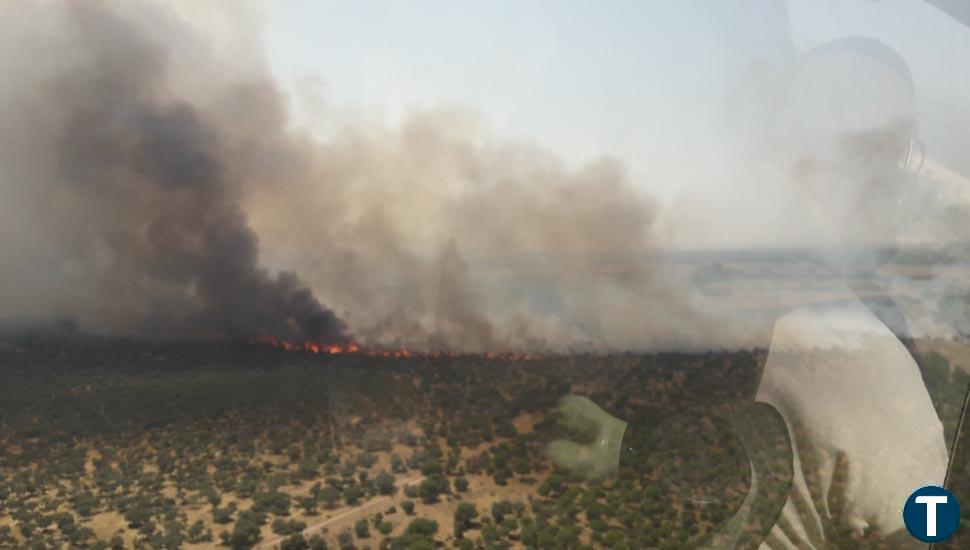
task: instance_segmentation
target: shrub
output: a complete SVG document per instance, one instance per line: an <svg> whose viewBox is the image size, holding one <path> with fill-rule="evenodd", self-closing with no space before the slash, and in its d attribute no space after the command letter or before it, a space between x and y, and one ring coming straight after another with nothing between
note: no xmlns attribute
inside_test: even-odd
<svg viewBox="0 0 970 550"><path fill-rule="evenodd" d="M409 524L406 530L406 534L413 535L419 535L427 537L433 536L438 531L438 524L436 521L424 518L416 518Z"/></svg>

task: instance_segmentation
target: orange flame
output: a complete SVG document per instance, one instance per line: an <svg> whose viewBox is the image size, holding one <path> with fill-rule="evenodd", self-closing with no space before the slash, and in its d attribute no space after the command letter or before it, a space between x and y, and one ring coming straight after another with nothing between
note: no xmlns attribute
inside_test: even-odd
<svg viewBox="0 0 970 550"><path fill-rule="evenodd" d="M376 350L366 349L354 342L340 343L324 343L313 341L295 341L280 339L270 336L261 336L251 340L253 344L266 345L289 352L299 352L328 355L359 355L388 358L410 358L414 357L437 358L455 358L463 356L477 356L490 360L521 361L530 361L542 359L543 355L527 354L497 353L490 352L479 354L471 354L446 351L416 351L405 348L390 350Z"/></svg>

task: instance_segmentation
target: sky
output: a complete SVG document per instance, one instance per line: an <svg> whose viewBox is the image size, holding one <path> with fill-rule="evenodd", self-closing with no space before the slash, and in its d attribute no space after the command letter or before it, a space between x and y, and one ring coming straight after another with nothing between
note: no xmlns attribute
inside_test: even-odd
<svg viewBox="0 0 970 550"><path fill-rule="evenodd" d="M657 175L680 163L690 162L701 141L723 139L732 96L790 56L841 36L864 35L881 39L908 60L916 82L921 120L931 134L970 112L970 58L954 53L970 51L970 30L920 0L791 0L788 5L774 0L703 1L534 1L454 2L435 0L416 2L281 0L264 5L264 40L270 67L293 96L296 117L326 134L328 117L314 116L322 107L394 125L408 110L456 107L477 114L496 137L534 142L577 165L606 154L623 160L635 176L651 181L649 188L661 198L675 190L678 183ZM936 139L947 148L954 148L954 138Z"/></svg>

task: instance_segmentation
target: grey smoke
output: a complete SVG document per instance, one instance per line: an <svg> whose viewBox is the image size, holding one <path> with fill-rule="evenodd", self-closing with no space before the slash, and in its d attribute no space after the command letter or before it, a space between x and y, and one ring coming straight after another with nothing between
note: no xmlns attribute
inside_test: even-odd
<svg viewBox="0 0 970 550"><path fill-rule="evenodd" d="M658 207L615 160L605 159L574 169L535 144L495 141L468 116L448 109L412 113L398 128L337 122L335 134L323 142L291 127L284 97L258 58L228 60L168 10L102 2L69 2L9 9L0 28L0 46L6 46L0 82L0 220L0 291L5 317L76 317L85 329L162 337L272 335L285 338L356 339L370 345L483 350L613 349L726 345L744 327L719 325L698 309L683 274L657 260Z"/></svg>

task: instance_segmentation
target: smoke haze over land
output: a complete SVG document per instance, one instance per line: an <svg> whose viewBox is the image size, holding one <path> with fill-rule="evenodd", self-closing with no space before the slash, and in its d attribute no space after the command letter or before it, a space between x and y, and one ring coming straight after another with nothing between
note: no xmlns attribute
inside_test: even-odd
<svg viewBox="0 0 970 550"><path fill-rule="evenodd" d="M84 330L155 337L273 337L327 341L357 340L367 345L474 351L731 347L750 344L755 334L741 314L730 319L701 304L683 271L661 259L673 217L617 159L604 158L576 167L536 144L494 137L473 114L445 107L412 111L397 125L343 118L334 109L327 138L317 137L294 123L285 96L263 61L256 23L241 9L226 40L200 32L169 6L85 1L3 7L0 44L11 54L0 61L0 141L0 294L4 319L74 318ZM720 196L673 200L681 226L738 234L740 241L769 234L797 243L805 231L787 212L764 200L745 216L745 195L723 185ZM739 175L721 165L720 179Z"/></svg>
<svg viewBox="0 0 970 550"><path fill-rule="evenodd" d="M0 285L8 318L72 317L89 330L157 336L270 336L331 341L352 336L373 344L473 350L549 348L571 345L636 345L673 338L676 319L700 327L684 297L644 255L653 248L657 210L652 200L634 187L619 163L606 159L575 170L535 146L484 140L476 122L459 111L416 112L399 128L348 127L323 144L289 126L283 99L273 80L259 68L241 71L223 66L202 37L161 7L136 9L102 2L74 2L13 9L4 30L6 44L23 52L4 61L2 181L4 230L0 242ZM259 263L268 245L297 272L271 273ZM486 257L504 262L491 279L469 260Z"/></svg>

